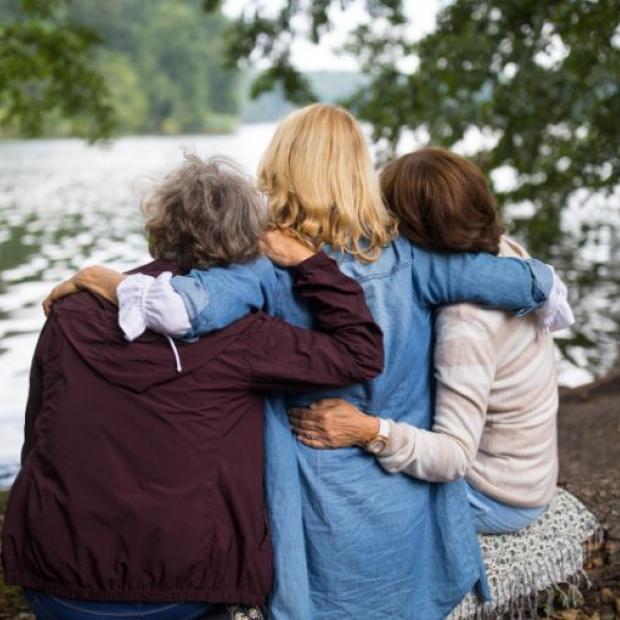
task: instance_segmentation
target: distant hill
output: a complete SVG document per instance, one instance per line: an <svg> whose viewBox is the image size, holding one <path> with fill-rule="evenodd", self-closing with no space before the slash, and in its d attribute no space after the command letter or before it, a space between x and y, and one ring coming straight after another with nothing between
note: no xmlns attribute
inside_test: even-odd
<svg viewBox="0 0 620 620"><path fill-rule="evenodd" d="M343 71L317 71L303 74L308 78L313 89L321 101L332 103L345 99L353 94L366 83L368 78L359 73ZM248 80L245 100L242 106L242 122L247 123L258 123L276 121L294 109L295 105L286 100L280 88L268 93L265 93L256 99L252 100L249 95L252 80Z"/></svg>

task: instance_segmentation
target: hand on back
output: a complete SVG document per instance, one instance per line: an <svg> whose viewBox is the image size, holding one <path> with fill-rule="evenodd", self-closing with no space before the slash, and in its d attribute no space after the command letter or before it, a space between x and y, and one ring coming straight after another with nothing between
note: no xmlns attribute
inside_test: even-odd
<svg viewBox="0 0 620 620"><path fill-rule="evenodd" d="M365 445L374 438L379 430L380 420L376 417L365 414L347 401L340 399L323 399L306 408L296 407L289 410L289 419L293 433L306 446L319 449L332 448L330 449Z"/></svg>

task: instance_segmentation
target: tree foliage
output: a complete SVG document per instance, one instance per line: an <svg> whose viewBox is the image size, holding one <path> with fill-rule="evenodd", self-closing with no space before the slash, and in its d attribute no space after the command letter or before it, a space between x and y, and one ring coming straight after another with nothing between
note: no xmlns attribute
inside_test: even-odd
<svg viewBox="0 0 620 620"><path fill-rule="evenodd" d="M94 140L116 133L185 133L229 130L235 126L239 113L241 86L239 71L225 67L224 32L227 21L220 13L205 14L198 0L165 0L96 2L84 0L10 0L8 7L0 11L4 26L0 27L0 124L19 135L82 135Z"/></svg>
<svg viewBox="0 0 620 620"><path fill-rule="evenodd" d="M105 82L95 66L94 51L101 42L97 32L75 22L69 15L64 0L22 0L19 4L3 10L0 28L0 125L14 128L23 135L32 136L41 134L47 117L56 114L69 120L72 133L94 140L110 134L114 127L115 117Z"/></svg>
<svg viewBox="0 0 620 620"><path fill-rule="evenodd" d="M454 146L474 130L487 137L475 158L488 174L508 166L516 172L516 182L510 187L496 188L500 205L527 201L534 206L534 215L516 222L525 232L533 251L548 255L560 238L561 214L568 201L578 189L612 191L620 182L620 3L616 0L455 0L445 5L438 15L436 30L417 42L409 40L401 0L366 0L367 21L353 31L346 49L356 54L371 82L347 102L356 114L373 125L374 136L386 155L392 154L404 132L414 131L436 145ZM229 58L267 58L273 67L257 81L258 92L279 83L294 102L312 101L307 85L289 63L291 42L295 36L305 36L316 42L333 27L329 10L351 6L350 0L314 0L288 2L276 16L266 17L264 7L256 3L239 18L230 33ZM416 71L404 71L403 62L416 57L418 62Z"/></svg>

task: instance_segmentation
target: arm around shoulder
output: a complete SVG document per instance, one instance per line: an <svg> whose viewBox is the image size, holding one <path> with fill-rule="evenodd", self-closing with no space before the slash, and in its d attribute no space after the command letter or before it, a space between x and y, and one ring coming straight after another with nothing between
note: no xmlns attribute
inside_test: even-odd
<svg viewBox="0 0 620 620"><path fill-rule="evenodd" d="M218 267L206 270L193 270L186 276L172 276L170 272L164 272L156 278L142 274L136 274L125 278L117 288L119 307L119 324L129 341L135 339L147 329L178 338L193 339L215 330L224 328L252 311L268 306L274 295L276 279L273 265L266 259L262 258L247 264Z"/></svg>
<svg viewBox="0 0 620 620"><path fill-rule="evenodd" d="M413 274L415 287L421 304L433 306L463 302L471 302L524 314L533 311L548 300L553 286L553 274L551 268L536 259L523 260L510 257L499 257L485 253L468 253L434 252L413 248L414 268Z"/></svg>
<svg viewBox="0 0 620 620"><path fill-rule="evenodd" d="M171 287L182 299L191 328L185 337L193 338L226 327L250 313L261 310L270 312L274 310L278 281L273 263L264 256L249 263L217 267L206 270L195 269L185 276L176 276L171 279Z"/></svg>
<svg viewBox="0 0 620 620"><path fill-rule="evenodd" d="M262 325L249 336L247 357L249 378L256 389L269 390L292 390L323 389L348 385L373 378L382 371L384 361L382 332L373 319L359 284L342 273L335 262L323 253L319 253L294 268L295 292L310 305L318 331L295 327L275 317L264 317Z"/></svg>

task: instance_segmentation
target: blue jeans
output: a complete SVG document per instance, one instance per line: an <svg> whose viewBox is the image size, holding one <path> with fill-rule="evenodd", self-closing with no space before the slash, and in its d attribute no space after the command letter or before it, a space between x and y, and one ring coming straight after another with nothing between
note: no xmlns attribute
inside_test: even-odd
<svg viewBox="0 0 620 620"><path fill-rule="evenodd" d="M24 589L24 595L28 603L38 620L102 620L106 619L123 620L192 620L202 618L213 607L206 603L129 603L84 601L55 597L39 591Z"/></svg>
<svg viewBox="0 0 620 620"><path fill-rule="evenodd" d="M503 534L517 532L527 527L543 514L547 507L524 508L512 506L495 500L477 490L467 483L467 494L472 511L474 524L478 533L483 534Z"/></svg>

